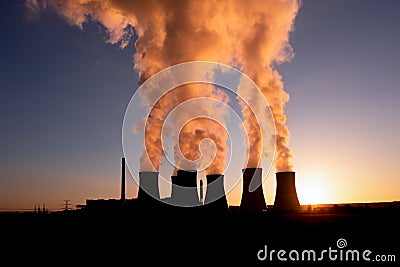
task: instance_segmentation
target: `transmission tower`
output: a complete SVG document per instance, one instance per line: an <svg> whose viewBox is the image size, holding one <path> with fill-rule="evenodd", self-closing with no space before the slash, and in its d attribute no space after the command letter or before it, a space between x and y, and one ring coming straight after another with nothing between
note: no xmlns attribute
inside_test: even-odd
<svg viewBox="0 0 400 267"><path fill-rule="evenodd" d="M65 204L65 209L64 210L68 211L69 209L70 204L69 203L70 200L64 200Z"/></svg>

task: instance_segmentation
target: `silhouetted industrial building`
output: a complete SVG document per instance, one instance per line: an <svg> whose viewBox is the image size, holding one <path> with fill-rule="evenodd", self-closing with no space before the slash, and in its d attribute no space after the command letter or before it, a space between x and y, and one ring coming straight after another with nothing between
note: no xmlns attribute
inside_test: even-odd
<svg viewBox="0 0 400 267"><path fill-rule="evenodd" d="M176 176L171 176L172 185L172 189L170 203L174 205L185 206L185 207L199 205L199 198L197 192L197 171L193 170L178 170Z"/></svg>
<svg viewBox="0 0 400 267"><path fill-rule="evenodd" d="M295 184L295 172L276 172L276 185L277 183L274 205L274 210L290 212L291 211L300 211L300 205L297 194Z"/></svg>
<svg viewBox="0 0 400 267"><path fill-rule="evenodd" d="M139 208L143 210L147 210L151 211L152 209L161 207L163 203L160 202L159 183L159 172L139 172L139 184L137 202Z"/></svg>
<svg viewBox="0 0 400 267"><path fill-rule="evenodd" d="M151 201L155 200L156 201L160 200L159 186L158 181L159 177L159 173L157 172L139 172L139 184L138 199L142 201Z"/></svg>
<svg viewBox="0 0 400 267"><path fill-rule="evenodd" d="M98 200L86 200L86 209L92 212L107 212L121 210L152 210L152 208L173 208L173 206L188 207L199 206L203 206L200 210L222 213L231 210L228 204L224 187L224 180L225 176L222 174L212 174L206 175L206 189L203 193L203 186L200 184L200 197L198 193L197 182L197 170L177 170L177 175L171 176L171 197L161 200L159 186L159 172L139 172L139 182L138 197L135 199L126 199L125 194L125 186L126 180L125 176L126 164L125 158L122 158L121 174L121 195L120 199ZM264 198L262 186L262 168L247 168L242 170L243 180L243 190L242 199L239 207L240 211L263 211L267 209ZM281 204L275 207L287 207Z"/></svg>
<svg viewBox="0 0 400 267"><path fill-rule="evenodd" d="M264 198L262 186L262 168L247 168L242 170L243 176L243 186L242 197L240 207L240 211L261 211L266 210L266 204Z"/></svg>
<svg viewBox="0 0 400 267"><path fill-rule="evenodd" d="M215 212L227 212L228 210L228 205L224 188L224 175L220 174L214 174L210 175L206 175L207 185L207 189L204 204L206 205L205 209Z"/></svg>

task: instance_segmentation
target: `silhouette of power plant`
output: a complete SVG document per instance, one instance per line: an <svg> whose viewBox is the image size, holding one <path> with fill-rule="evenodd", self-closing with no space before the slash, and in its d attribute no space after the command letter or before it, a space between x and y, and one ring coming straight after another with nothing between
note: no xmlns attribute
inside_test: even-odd
<svg viewBox="0 0 400 267"><path fill-rule="evenodd" d="M243 190L241 202L240 206L240 210L245 211L257 211L266 209L266 206L263 193L262 186L261 187L262 179L262 168L247 168L242 170L243 174ZM252 183L259 185L255 190L251 187Z"/></svg>
<svg viewBox="0 0 400 267"><path fill-rule="evenodd" d="M274 209L282 211L300 211L300 204L297 195L295 184L295 172L277 172L276 175L276 179L277 185L275 198L274 205Z"/></svg>
<svg viewBox="0 0 400 267"><path fill-rule="evenodd" d="M125 194L125 175L126 165L125 158L122 158L121 173L121 195L120 199L101 200L94 200L90 199L86 200L86 209L89 211L110 211L124 209L134 209L143 210L155 208L172 208L193 207L190 209L199 208L208 211L222 213L227 212L229 207L227 201L224 186L224 180L225 176L222 174L212 174L206 175L207 188L204 196L202 180L199 183L199 194L197 184L197 170L177 170L176 175L171 176L171 197L161 200L159 189L159 172L139 172L139 186L138 197L135 199L126 199ZM242 170L243 184L243 188L241 202L238 210L244 212L259 212L267 210L262 187L262 168L246 168ZM273 207L273 211L286 212L295 212L300 211L300 204L297 195L295 184L295 172L276 172L276 178L277 184L275 200Z"/></svg>

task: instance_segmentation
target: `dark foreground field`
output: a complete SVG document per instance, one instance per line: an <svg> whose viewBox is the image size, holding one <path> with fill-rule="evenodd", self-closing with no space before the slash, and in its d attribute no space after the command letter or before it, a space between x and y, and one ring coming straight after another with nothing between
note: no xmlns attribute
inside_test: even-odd
<svg viewBox="0 0 400 267"><path fill-rule="evenodd" d="M224 215L181 211L177 212L138 213L124 212L105 214L88 214L84 212L73 211L44 214L22 213L0 213L1 239L2 248L1 252L3 263L6 258L12 260L12 265L37 264L57 266L67 264L94 266L98 264L114 266L122 264L129 266L154 266L158 265L169 266L181 265L190 266L231 266L274 266L279 265L297 266L300 262L304 265L329 264L351 266L361 264L384 266L400 266L400 216L398 211L351 214L276 214L269 212L260 214L235 212ZM371 250L370 261L340 261L337 242L340 238L345 239L348 245L341 250L357 250L361 253L365 250ZM292 250L300 251L307 250L316 250L317 260L291 261L287 254ZM272 261L269 257L264 261L258 260L257 253L267 245L268 252L275 250ZM317 261L322 251L330 248L337 250L337 260L331 260L326 254L322 261ZM396 261L376 262L374 256L379 255L394 255ZM288 261L284 262L278 260L276 254L280 250L285 250Z"/></svg>

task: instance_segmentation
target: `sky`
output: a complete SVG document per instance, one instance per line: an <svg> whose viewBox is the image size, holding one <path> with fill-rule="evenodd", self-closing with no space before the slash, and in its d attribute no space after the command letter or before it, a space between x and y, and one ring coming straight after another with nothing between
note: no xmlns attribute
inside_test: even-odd
<svg viewBox="0 0 400 267"><path fill-rule="evenodd" d="M71 26L54 13L48 11L37 17L30 16L20 1L5 0L0 2L0 29L3 37L0 46L0 210L15 209L33 209L34 205L43 205L52 210L62 209L66 198L74 205L84 204L86 199L119 198L120 184L120 160L123 155L121 138L122 124L126 108L138 85L138 76L133 67L134 42L123 48L105 42L106 34L98 24L88 23L83 30ZM400 180L397 174L400 126L398 116L400 112L400 78L398 74L400 67L400 18L398 14L400 3L394 0L304 0L295 21L290 39L295 55L292 60L277 67L283 78L285 89L290 95L290 101L286 104L287 124L291 132L290 146L294 154L293 162L296 173L296 184L301 204L316 203L372 202L400 200ZM264 183L264 193L267 204L273 204L275 185L273 172ZM134 180L127 178L127 199L137 195ZM227 196L230 204L237 205L240 200L240 194L232 194Z"/></svg>

